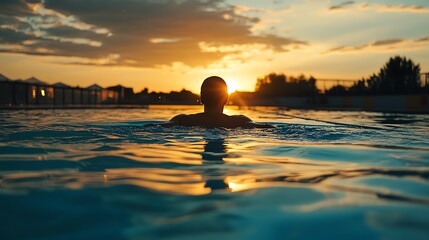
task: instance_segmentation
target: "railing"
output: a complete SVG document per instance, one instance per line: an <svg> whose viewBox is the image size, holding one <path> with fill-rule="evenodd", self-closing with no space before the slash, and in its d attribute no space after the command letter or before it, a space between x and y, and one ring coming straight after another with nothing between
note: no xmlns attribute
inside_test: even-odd
<svg viewBox="0 0 429 240"><path fill-rule="evenodd" d="M359 80L343 79L318 79L317 77L316 86L317 88L322 90L322 92L324 92L332 87L336 85L340 85L346 87L351 87L354 83L358 81Z"/></svg>

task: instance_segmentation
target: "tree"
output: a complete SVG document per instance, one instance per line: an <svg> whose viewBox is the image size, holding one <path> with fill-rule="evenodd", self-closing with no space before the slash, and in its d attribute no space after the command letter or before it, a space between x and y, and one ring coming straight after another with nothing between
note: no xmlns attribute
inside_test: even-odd
<svg viewBox="0 0 429 240"><path fill-rule="evenodd" d="M149 93L149 89L147 87L145 88L141 91L141 94L143 94L147 95Z"/></svg>
<svg viewBox="0 0 429 240"><path fill-rule="evenodd" d="M411 60L404 57L396 56L390 58L388 62L381 68L379 73L370 77L367 81L369 90L373 92L385 94L412 93L416 93L421 89L420 84L420 66L418 63L417 65Z"/></svg>
<svg viewBox="0 0 429 240"><path fill-rule="evenodd" d="M284 95L284 91L286 88L286 79L287 79L286 75L282 74L270 73L270 74L258 79L257 78L256 91L261 97L279 97Z"/></svg>
<svg viewBox="0 0 429 240"><path fill-rule="evenodd" d="M329 96L340 96L347 95L347 88L341 85L336 85L325 91L325 94Z"/></svg>
<svg viewBox="0 0 429 240"><path fill-rule="evenodd" d="M297 77L288 77L284 74L271 73L261 78L257 78L256 90L257 96L264 98L287 97L314 97L319 91L316 86L316 79L311 76L308 79L302 74Z"/></svg>
<svg viewBox="0 0 429 240"><path fill-rule="evenodd" d="M178 103L190 103L194 104L198 103L199 97L199 96L186 89L183 89L179 92L175 91L171 91L170 93L165 96L167 101Z"/></svg>
<svg viewBox="0 0 429 240"><path fill-rule="evenodd" d="M356 82L348 89L349 93L355 95L359 95L366 94L368 92L367 85L365 79L363 79Z"/></svg>

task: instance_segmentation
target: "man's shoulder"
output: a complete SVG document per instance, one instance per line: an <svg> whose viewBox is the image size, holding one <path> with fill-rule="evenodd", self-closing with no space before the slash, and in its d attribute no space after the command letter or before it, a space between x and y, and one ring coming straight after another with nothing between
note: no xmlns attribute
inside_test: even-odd
<svg viewBox="0 0 429 240"><path fill-rule="evenodd" d="M186 114L180 114L175 116L170 120L171 122L181 120L186 118L189 116Z"/></svg>
<svg viewBox="0 0 429 240"><path fill-rule="evenodd" d="M175 116L169 121L175 123L180 123L187 120L189 117L189 115L185 114L180 114Z"/></svg>
<svg viewBox="0 0 429 240"><path fill-rule="evenodd" d="M244 115L230 115L232 116L228 116L231 118L238 121L242 121L243 123L252 122L252 120L246 116Z"/></svg>
<svg viewBox="0 0 429 240"><path fill-rule="evenodd" d="M200 117L201 113L196 113L198 114L181 114L177 115L170 120L170 122L172 122L180 124L182 123L191 121L199 117Z"/></svg>
<svg viewBox="0 0 429 240"><path fill-rule="evenodd" d="M254 123L251 119L244 115L233 115L229 117L235 118L234 119L233 123L237 125L234 125L238 127L249 128L275 128L275 127L269 124L262 124Z"/></svg>
<svg viewBox="0 0 429 240"><path fill-rule="evenodd" d="M214 127L221 127L234 128L238 127L251 128L266 127L265 125L255 124L251 119L244 115L226 115L224 114L217 116L208 115L204 113L198 113L194 114L180 114L172 118L168 124L168 125L172 126L176 125L183 126L191 126Z"/></svg>

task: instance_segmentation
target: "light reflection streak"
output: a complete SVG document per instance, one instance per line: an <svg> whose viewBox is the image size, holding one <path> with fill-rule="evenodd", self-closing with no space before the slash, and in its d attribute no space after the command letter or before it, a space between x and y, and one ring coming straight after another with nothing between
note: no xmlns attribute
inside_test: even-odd
<svg viewBox="0 0 429 240"><path fill-rule="evenodd" d="M187 143L186 142L186 146L183 146L183 143L174 143L176 144L166 146L161 144L154 144L149 148L142 148L139 144L134 147L130 146L122 152L126 152L128 155L132 154L136 159L140 161L157 163L162 162L172 162L182 164L202 165L201 158L198 158L194 152L198 149L192 149L191 144ZM181 151L184 147L189 150L191 149L194 151ZM159 156L164 156L162 158Z"/></svg>
<svg viewBox="0 0 429 240"><path fill-rule="evenodd" d="M76 170L63 171L52 171L4 174L2 181L2 188L7 189L37 188L41 186L48 187L65 187L73 189L79 189L98 186L111 186L125 184L130 184L158 191L180 194L195 195L207 194L211 192L211 188L205 187L206 183L201 175L189 170L179 170L156 168L148 168L130 169L124 168L122 169L109 169L107 172L95 174L94 172L80 172Z"/></svg>
<svg viewBox="0 0 429 240"><path fill-rule="evenodd" d="M205 188L202 176L192 171L175 169L151 168L140 168L138 169L111 169L107 170L109 177L109 184L130 184L158 191L180 194L199 195L210 193L210 189Z"/></svg>
<svg viewBox="0 0 429 240"><path fill-rule="evenodd" d="M311 186L317 188L324 188L334 182L341 182L352 189L331 189L331 191L348 192L360 192L345 179L354 179L360 176L364 179L373 176L400 178L415 178L427 183L427 171L403 168L402 164L424 162L427 149L423 146L411 147L404 144L400 149L397 143L375 146L371 143L365 143L366 138L350 139L314 143L310 131L298 131L304 136L291 140L279 139L267 137L278 137L277 133L251 132L244 130L194 130L190 132L183 130L173 133L168 130L161 132L151 132L134 129L134 122L129 126L122 122L118 125L108 126L96 124L74 129L75 133L57 137L58 132L39 131L37 140L45 141L53 149L63 150L47 154L35 153L8 153L2 155L4 160L12 159L29 160L65 159L76 162L76 169L66 168L75 164L62 165L58 162L38 161L33 172L27 172L32 166L21 167L16 163L14 172L10 170L2 173L2 188L18 188L63 187L76 189L97 186L112 186L120 184L133 184L157 191L194 195L225 191L240 192L248 190L278 186ZM60 122L63 129L56 126L58 131L67 131L74 125L67 125L75 119L68 116L66 111L63 119L58 119L49 115L41 118L30 115L16 121L24 125L23 119L38 123L37 127L50 126L51 122ZM375 191L366 193L371 196L370 202L386 201L374 198L375 194L414 197L418 195L411 191L398 192L386 191L379 186L369 186L364 183L358 186ZM94 117L88 111L79 116L88 116L91 122L100 122L108 114L104 112ZM123 111L113 117L109 116L110 121L124 120ZM321 127L319 133L326 131L336 135L336 129ZM401 166L400 170L393 169L397 165L391 166L383 160L387 159ZM336 204L355 204L352 201L341 199ZM333 119L329 114L322 112L319 117ZM95 151L101 144L112 147ZM238 113L237 107L229 107L231 113ZM171 106L154 106L154 111ZM29 142L34 141L33 135L23 139ZM158 139L166 140L161 143L147 143ZM44 171L57 167L62 169L58 171ZM175 112L181 112L183 107L175 107ZM132 118L146 117L133 113ZM398 135L393 132L391 136L384 132L392 139ZM52 146L51 138L58 142ZM87 136L88 128L93 132ZM105 157L98 159L94 154ZM185 111L195 111L193 107ZM134 136L130 137L130 128ZM147 168L153 165L157 168ZM162 163L175 163L170 165Z"/></svg>
<svg viewBox="0 0 429 240"><path fill-rule="evenodd" d="M149 181L170 182L202 182L202 177L194 172L189 170L172 169L156 168L140 168L136 169L130 168L124 169L110 169L106 171L112 179L112 177L119 178L122 176L126 176L129 178L151 180Z"/></svg>
<svg viewBox="0 0 429 240"><path fill-rule="evenodd" d="M175 169L151 168L140 168L138 169L111 169L107 170L109 177L109 184L130 184L158 191L178 194L199 195L207 194L211 192L210 188L206 187L202 176L192 171Z"/></svg>

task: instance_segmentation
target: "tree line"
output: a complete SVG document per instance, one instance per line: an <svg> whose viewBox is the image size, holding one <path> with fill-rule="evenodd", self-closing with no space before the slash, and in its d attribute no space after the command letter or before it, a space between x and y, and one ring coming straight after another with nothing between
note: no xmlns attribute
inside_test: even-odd
<svg viewBox="0 0 429 240"><path fill-rule="evenodd" d="M289 77L284 74L271 73L271 74L265 76L257 79L256 88L255 92L257 97L264 98L280 97L284 96L295 97L300 97L313 96L319 93L319 89L317 89L316 84L316 79L311 76L308 78L303 75L297 77L291 76Z"/></svg>
<svg viewBox="0 0 429 240"><path fill-rule="evenodd" d="M421 84L420 75L420 65L405 57L395 56L389 59L379 72L355 82L352 86L348 87L341 85L335 85L328 89L323 94L330 96L355 95L375 95L398 94L411 94L422 93L429 90L429 86L425 86L426 90ZM235 92L230 97L231 101L239 98L258 99L264 99L284 97L306 97L314 99L323 92L316 86L317 80L314 76L307 77L303 75L295 76L288 76L283 73L271 73L257 79L254 93ZM134 103L157 104L199 104L199 95L185 89L168 93L160 92L150 92L146 87L144 90L129 97Z"/></svg>
<svg viewBox="0 0 429 240"><path fill-rule="evenodd" d="M395 56L389 59L379 72L355 82L352 86L348 87L341 85L337 85L333 86L324 92L325 95L375 95L398 94L410 94L423 93L429 86L422 86L420 76L420 65L405 57ZM316 87L317 79L312 76L307 78L303 75L296 77L283 74L271 73L261 78L258 78L255 88L255 93L256 97L261 98L288 97L313 97L322 91Z"/></svg>
<svg viewBox="0 0 429 240"><path fill-rule="evenodd" d="M149 88L146 88L139 93L135 94L134 98L136 102L140 103L151 104L199 104L199 95L196 94L188 90L184 89L180 91L170 91L169 93L159 92L149 92Z"/></svg>

